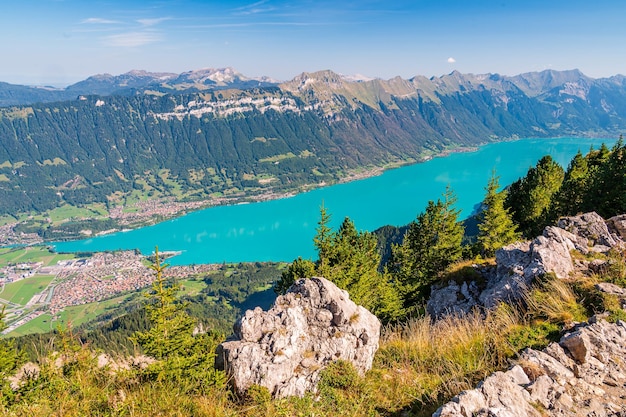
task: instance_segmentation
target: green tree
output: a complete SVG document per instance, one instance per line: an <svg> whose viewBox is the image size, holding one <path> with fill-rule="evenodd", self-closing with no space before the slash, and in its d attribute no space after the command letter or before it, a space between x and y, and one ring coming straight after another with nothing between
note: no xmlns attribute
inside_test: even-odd
<svg viewBox="0 0 626 417"><path fill-rule="evenodd" d="M511 212L514 220L518 225L523 235L529 238L534 237L542 232L543 228L549 223L550 214L549 209L551 205L553 195L560 189L564 176L564 172L561 166L553 160L551 156L547 155L541 158L535 166L530 168L525 177L521 178L510 186L505 205Z"/></svg>
<svg viewBox="0 0 626 417"><path fill-rule="evenodd" d="M477 240L481 253L485 256L493 256L496 250L519 239L521 235L517 232L516 227L508 210L504 207L504 203L506 196L506 190L499 191L499 179L494 172L489 180L486 190L486 194L483 202L478 224L479 232Z"/></svg>
<svg viewBox="0 0 626 417"><path fill-rule="evenodd" d="M558 192L554 195L550 210L550 219L555 220L562 216L574 215L583 210L586 210L586 206L589 197L591 181L592 179L587 158L579 151L570 162L564 176L564 180Z"/></svg>
<svg viewBox="0 0 626 417"><path fill-rule="evenodd" d="M223 372L215 370L213 366L215 355L214 351L219 339L218 335L201 332L194 336L196 322L184 311L185 305L176 301L176 294L180 286L176 284L168 286L163 277L163 271L169 265L161 263L157 247L155 251L155 262L149 267L155 271L155 280L152 285L152 291L145 296L150 300L146 308L152 325L147 331L137 332L132 336L132 340L143 348L144 352L158 360L147 368L145 374L148 378L158 381L173 381L186 386L188 390L193 391L204 390L211 387L224 385L225 379Z"/></svg>
<svg viewBox="0 0 626 417"><path fill-rule="evenodd" d="M24 360L24 355L20 350L16 348L12 340L0 339L0 405L8 405L15 398L15 394L11 388L7 378L10 376L15 374L18 368ZM2 330L6 327L4 323L5 313L5 305L0 312L0 330Z"/></svg>
<svg viewBox="0 0 626 417"><path fill-rule="evenodd" d="M329 225L331 216L323 205L320 210L320 218L314 243L318 251L318 258L315 263L300 258L296 259L282 275L274 289L278 294L284 294L292 283L299 278L315 276L322 276L348 292L352 301L363 306L385 321L397 318L401 313L401 303L398 293L393 284L389 274L379 272L380 258L377 239L373 234L357 230L352 220L346 217L336 232Z"/></svg>
<svg viewBox="0 0 626 417"><path fill-rule="evenodd" d="M302 278L309 278L316 275L316 268L314 262L299 257L291 263L287 269L282 273L281 277L274 287L274 291L278 294L285 294L294 282Z"/></svg>
<svg viewBox="0 0 626 417"><path fill-rule="evenodd" d="M415 310L418 304L424 300L431 285L451 264L461 258L464 229L458 218L460 211L455 208L456 198L449 186L441 199L435 201L429 201L425 211L417 216L416 220L411 223L404 237L402 244L394 246L392 258L392 272L400 287L405 308L409 312Z"/></svg>
<svg viewBox="0 0 626 417"><path fill-rule="evenodd" d="M316 271L322 276L327 277L329 274L329 256L330 258L335 233L329 225L331 220L331 216L327 211L323 203L320 209L320 219L318 222L318 226L316 229L316 234L313 240L315 246L318 252L318 260L316 264Z"/></svg>
<svg viewBox="0 0 626 417"><path fill-rule="evenodd" d="M626 146L621 135L612 149L605 163L601 165L597 178L596 190L600 192L600 196L596 210L601 215L606 218L626 212Z"/></svg>

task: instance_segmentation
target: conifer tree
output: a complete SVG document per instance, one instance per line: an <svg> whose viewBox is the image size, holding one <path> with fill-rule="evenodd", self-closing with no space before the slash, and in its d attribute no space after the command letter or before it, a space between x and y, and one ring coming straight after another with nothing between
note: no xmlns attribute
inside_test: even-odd
<svg viewBox="0 0 626 417"><path fill-rule="evenodd" d="M570 162L564 176L563 182L558 192L554 195L550 210L550 219L555 220L562 216L574 215L579 212L588 210L590 185L591 178L589 169L588 158L584 157L580 151L579 151Z"/></svg>
<svg viewBox="0 0 626 417"><path fill-rule="evenodd" d="M24 359L23 353L15 347L13 340L0 339L0 405L6 405L12 401L15 396L15 392L11 388L7 378L16 373L18 366L20 366ZM0 312L0 331L5 328L4 320L5 314L5 305Z"/></svg>
<svg viewBox="0 0 626 417"><path fill-rule="evenodd" d="M626 212L626 146L621 135L619 139L613 147L606 161L600 168L598 175L599 182L598 187L602 193L598 206L596 209L600 215L606 218Z"/></svg>
<svg viewBox="0 0 626 417"><path fill-rule="evenodd" d="M436 202L429 201L425 211L417 216L417 219L410 224L401 245L394 246L392 258L392 271L401 290L404 304L408 312L417 307L415 305L424 299L430 286L446 268L462 256L462 241L464 229L458 218L460 211L454 208L457 199L449 186L441 199Z"/></svg>
<svg viewBox="0 0 626 417"><path fill-rule="evenodd" d="M486 193L483 203L483 209L479 216L479 222L478 224L479 232L477 240L482 254L489 257L494 255L496 250L519 239L520 235L517 231L514 223L508 210L504 207L504 203L506 196L506 190L499 191L499 179L494 172L491 177L486 188Z"/></svg>
<svg viewBox="0 0 626 417"><path fill-rule="evenodd" d="M316 269L315 264L311 261L299 257L295 260L294 260L282 274L281 277L274 287L274 292L278 294L285 294L294 282L302 278L309 278L316 275Z"/></svg>
<svg viewBox="0 0 626 417"><path fill-rule="evenodd" d="M220 336L210 333L201 333L194 335L196 321L185 312L185 304L176 301L176 294L179 289L177 284L168 286L163 276L163 271L169 265L161 263L157 247L155 251L155 262L149 267L155 271L155 280L152 285L152 292L145 295L149 300L147 308L152 327L146 331L135 333L132 338L133 342L139 344L143 349L145 353L158 360L149 366L144 374L149 378L158 381L173 381L187 386L190 391L204 390L214 386L221 386L225 384L225 374L214 369L215 348Z"/></svg>
<svg viewBox="0 0 626 417"><path fill-rule="evenodd" d="M334 237L334 233L330 226L331 216L327 211L323 203L320 209L320 219L318 222L318 226L316 229L316 235L313 240L318 253L318 260L316 265L316 269L319 274L326 277L329 273L328 266L330 253Z"/></svg>
<svg viewBox="0 0 626 417"><path fill-rule="evenodd" d="M547 155L540 159L535 167L529 169L525 177L521 178L510 186L505 205L511 212L514 220L518 225L523 235L529 238L534 237L542 232L543 228L549 223L549 212L553 195L560 189L564 176L564 172L561 166L553 160L551 156Z"/></svg>
<svg viewBox="0 0 626 417"><path fill-rule="evenodd" d="M318 251L318 259L315 263L299 258L294 261L284 273L274 289L276 293L283 294L297 279L315 276L322 276L348 292L352 301L365 307L385 321L397 318L401 313L401 303L398 293L391 283L391 277L385 273L381 274L378 270L380 262L380 254L378 250L376 237L368 232L358 231L352 221L346 217L336 232L329 227L330 215L323 205L320 210L320 218L314 243Z"/></svg>

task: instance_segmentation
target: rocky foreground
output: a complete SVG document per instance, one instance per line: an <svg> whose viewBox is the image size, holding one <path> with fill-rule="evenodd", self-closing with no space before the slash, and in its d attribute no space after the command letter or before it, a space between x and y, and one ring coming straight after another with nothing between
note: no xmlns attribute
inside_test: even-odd
<svg viewBox="0 0 626 417"><path fill-rule="evenodd" d="M279 296L270 311L250 310L234 325L234 335L218 347L216 367L226 370L236 391L242 395L253 385L265 386L274 397L302 396L307 392L315 392L321 371L334 360L350 361L361 374L370 369L379 342L380 324L376 317L350 300L348 294L323 277L298 280L284 296ZM605 322L601 315L592 317L588 323L571 324L558 343L552 343L542 351L525 348L508 371L494 373L472 390L464 391L433 414L438 417L461 416L626 416L626 322L619 320L615 323ZM529 242L519 242L500 249L496 255L496 266L486 267L474 266L483 279L459 284L453 281L433 289L427 308L433 320L449 314L462 315L477 310L489 309L503 302L520 302L535 280L551 273L558 279L565 279L575 274L590 274L608 267L611 261L606 256L612 250L623 251L626 239L626 214L606 221L594 212L561 219L556 226L545 227L544 234ZM626 289L611 283L597 283L595 289L616 298L622 308L626 308Z"/></svg>
<svg viewBox="0 0 626 417"><path fill-rule="evenodd" d="M588 323L579 325L563 336L559 343L552 343L543 352L530 349L523 350L517 365L505 372L497 372L487 378L475 389L463 392L435 412L434 417L471 416L504 416L508 417L543 416L626 416L626 323L620 320L615 324L592 320Z"/></svg>

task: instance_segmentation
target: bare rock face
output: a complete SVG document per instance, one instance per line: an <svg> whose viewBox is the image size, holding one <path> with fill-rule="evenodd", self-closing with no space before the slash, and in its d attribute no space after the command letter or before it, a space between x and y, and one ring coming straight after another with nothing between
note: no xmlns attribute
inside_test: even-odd
<svg viewBox="0 0 626 417"><path fill-rule="evenodd" d="M286 294L277 298L273 307L267 313L259 308L247 311L234 327L234 335L217 348L216 368L226 370L236 391L243 393L254 384L266 387L275 397L302 396L308 391L315 391L321 370L329 363L338 360L350 361L360 373L364 373L371 368L374 355L378 348L381 322L372 313L351 301L346 291L340 289L323 277L298 280Z"/></svg>
<svg viewBox="0 0 626 417"><path fill-rule="evenodd" d="M626 213L621 215L615 216L607 220L607 225L610 231L614 233L618 236L623 240L626 240Z"/></svg>
<svg viewBox="0 0 626 417"><path fill-rule="evenodd" d="M591 324L583 324L564 336L559 343L553 343L542 352L528 349L522 352L518 365L505 372L497 372L487 378L475 389L463 392L441 407L434 415L438 417L465 416L593 416L626 416L626 360L626 322L612 324L602 321L597 321Z"/></svg>
<svg viewBox="0 0 626 417"><path fill-rule="evenodd" d="M466 313L477 307L492 308L500 302L518 300L535 279L547 273L553 273L559 278L566 278L575 268L571 253L572 249L585 254L592 252L606 252L612 247L623 243L618 235L609 231L609 227L598 214L593 212L560 219L557 226L549 226L545 228L542 235L529 242L517 242L504 247L496 252L496 265L495 273L485 275L486 285L479 289L476 283L462 284L451 282L446 285L433 287L426 309L435 318L448 314ZM602 268L603 265L588 265L589 268ZM616 220L612 224L617 225L621 220ZM623 220L626 224L626 215Z"/></svg>
<svg viewBox="0 0 626 417"><path fill-rule="evenodd" d="M607 247L615 246L617 242L615 238L611 233L604 219L595 212L589 212L581 215L561 218L558 222L558 227L566 230L578 236L588 239L590 242L590 246L595 246L599 245Z"/></svg>

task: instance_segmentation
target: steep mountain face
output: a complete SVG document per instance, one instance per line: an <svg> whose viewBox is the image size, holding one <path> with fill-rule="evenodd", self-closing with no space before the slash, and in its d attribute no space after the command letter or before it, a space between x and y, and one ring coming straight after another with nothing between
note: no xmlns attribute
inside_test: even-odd
<svg viewBox="0 0 626 417"><path fill-rule="evenodd" d="M452 73L443 77L381 80L360 78L358 82L329 71L302 74L283 84L267 86L272 80L247 78L231 69L194 71L180 75L134 71L117 77L98 76L68 88L75 99L59 103L0 108L0 214L49 209L65 202L81 204L97 201L110 203L116 194L151 188L181 199L201 199L217 194L294 188L300 185L334 181L358 167L412 162L456 146L469 146L512 137L543 137L573 135L614 136L626 127L626 82L623 76L594 80L577 71L524 74L514 77ZM107 96L77 95L77 91L91 89L96 92L124 88L124 93ZM255 88L234 89L238 82Z"/></svg>

